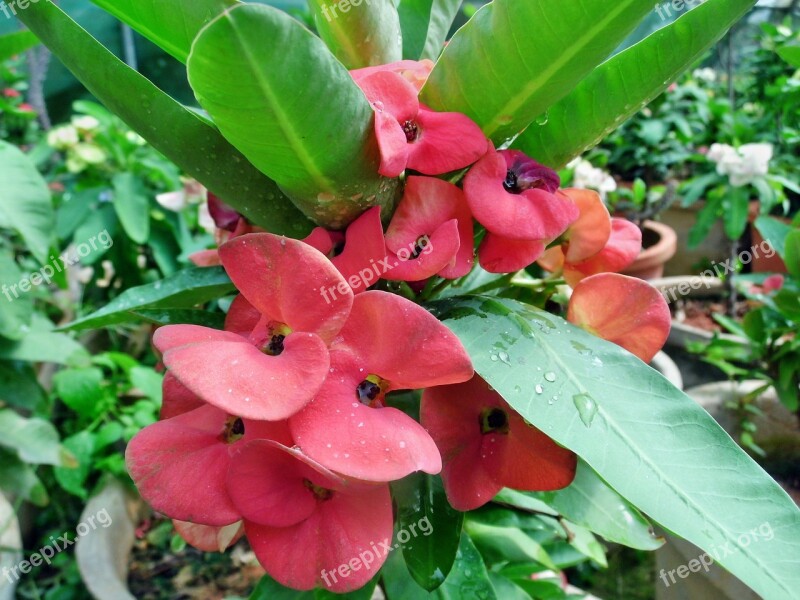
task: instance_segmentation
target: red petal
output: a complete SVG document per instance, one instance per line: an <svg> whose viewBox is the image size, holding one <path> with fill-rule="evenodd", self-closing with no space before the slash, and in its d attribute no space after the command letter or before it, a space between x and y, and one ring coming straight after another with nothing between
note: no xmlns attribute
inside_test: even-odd
<svg viewBox="0 0 800 600"><path fill-rule="evenodd" d="M408 120L414 120L420 108L417 91L411 83L399 74L388 71L379 71L365 77L359 78L356 82L376 112L390 115L397 122L401 124Z"/></svg>
<svg viewBox="0 0 800 600"><path fill-rule="evenodd" d="M537 240L530 241L509 239L491 233L487 231L478 251L480 266L490 273L512 273L525 268L537 260L545 252L545 245L543 241Z"/></svg>
<svg viewBox="0 0 800 600"><path fill-rule="evenodd" d="M308 406L289 421L294 440L306 454L328 468L346 476L367 481L393 481L419 470L434 474L441 470L441 459L433 440L417 422L401 411L390 407L372 408L358 401L356 388L370 373L359 366L357 359L346 352L333 352L331 373L321 391Z"/></svg>
<svg viewBox="0 0 800 600"><path fill-rule="evenodd" d="M244 527L241 521L222 527L216 527L191 523L177 520L173 520L173 524L177 533L191 546L204 552L223 552L238 541L244 534Z"/></svg>
<svg viewBox="0 0 800 600"><path fill-rule="evenodd" d="M417 91L421 90L431 71L434 65L433 61L426 59L420 61L408 60L403 60L383 65L358 69L350 71L351 76L357 83L366 77L380 71L391 71L400 75L411 83Z"/></svg>
<svg viewBox="0 0 800 600"><path fill-rule="evenodd" d="M356 297L351 314L334 348L348 349L366 370L390 382L392 389L415 389L464 381L470 378L473 373L471 361L459 339L445 326L422 307L399 296L379 291L368 291Z"/></svg>
<svg viewBox="0 0 800 600"><path fill-rule="evenodd" d="M302 240L305 243L327 256L333 249L334 243L331 232L321 227L315 227L307 237Z"/></svg>
<svg viewBox="0 0 800 600"><path fill-rule="evenodd" d="M261 313L274 321L286 324L294 331L315 333L328 343L335 337L348 315L352 301L352 294L343 278L326 257L303 242L270 234L260 233L237 237L220 247L220 255L226 270L236 286L253 306ZM335 300L327 301L322 297L321 291L329 288L339 289L340 282L345 289Z"/></svg>
<svg viewBox="0 0 800 600"><path fill-rule="evenodd" d="M410 151L406 136L401 126L393 116L381 111L375 111L375 133L379 148L381 160L378 171L381 176L392 178L397 177L405 171Z"/></svg>
<svg viewBox="0 0 800 600"><path fill-rule="evenodd" d="M153 344L160 352L164 353L174 348L191 344L206 342L242 342L242 337L232 332L223 331L196 325L167 325L158 328L153 335Z"/></svg>
<svg viewBox="0 0 800 600"><path fill-rule="evenodd" d="M417 252L417 242L412 242L408 247L401 247L397 253L391 255L391 269L386 270L383 274L383 279L398 281L422 281L446 269L455 266L455 262L460 246L459 228L457 220L453 219L437 227L424 244L424 248L416 258L411 258L413 252Z"/></svg>
<svg viewBox="0 0 800 600"><path fill-rule="evenodd" d="M463 183L467 201L475 217L487 230L510 239L527 240L552 240L562 234L579 216L579 210L571 200L538 188L525 190L518 194L509 193L502 187L507 173L507 165L504 156L497 152L489 152L467 174Z"/></svg>
<svg viewBox="0 0 800 600"><path fill-rule="evenodd" d="M408 167L426 175L437 175L464 168L472 164L486 154L489 144L481 129L468 117L459 113L440 113L421 107L415 121L419 131L417 140L409 144Z"/></svg>
<svg viewBox="0 0 800 600"><path fill-rule="evenodd" d="M162 385L162 405L160 413L160 419L165 420L191 411L204 405L204 401L178 381L171 372L167 372L164 377Z"/></svg>
<svg viewBox="0 0 800 600"><path fill-rule="evenodd" d="M284 339L284 352L278 356L268 356L247 341L235 334L218 331L237 339L186 344L164 352L163 362L183 384L207 402L232 414L254 419L273 420L284 419L301 409L318 391L327 375L329 364L328 352L323 342L315 334L303 333L291 334Z"/></svg>
<svg viewBox="0 0 800 600"><path fill-rule="evenodd" d="M353 290L353 294L358 294L377 282L379 278L372 266L386 257L386 249L380 216L381 208L376 206L368 210L360 216L347 228L345 245L342 253L331 260Z"/></svg>
<svg viewBox="0 0 800 600"><path fill-rule="evenodd" d="M196 266L200 267L221 266L221 261L219 257L219 253L217 249L210 249L196 252L188 256L190 262Z"/></svg>
<svg viewBox="0 0 800 600"><path fill-rule="evenodd" d="M393 531L393 516L388 485L379 485L355 494L335 493L331 499L319 503L317 509L306 521L290 527L276 528L245 522L247 537L259 561L271 576L281 584L296 590L308 590L317 587L338 593L348 592L362 587L373 578L385 561Z"/></svg>
<svg viewBox="0 0 800 600"><path fill-rule="evenodd" d="M249 303L244 296L240 294L235 298L230 307L225 320L225 330L239 334L247 339L261 319L261 315L258 310Z"/></svg>
<svg viewBox="0 0 800 600"><path fill-rule="evenodd" d="M574 263L592 257L605 247L611 234L611 219L608 211L599 194L593 190L572 188L563 190L562 193L571 199L576 205L580 212L580 216L569 228L567 232L568 241L565 245L567 262Z"/></svg>
<svg viewBox="0 0 800 600"><path fill-rule="evenodd" d="M642 234L638 227L634 224L624 219L612 218L612 232L608 242L604 249L597 254L588 259L578 263L566 263L564 267L564 278L573 288L584 277L604 272L618 272L632 264L641 251Z"/></svg>
<svg viewBox="0 0 800 600"><path fill-rule="evenodd" d="M671 326L671 315L666 301L657 289L640 279L614 273L602 273L583 279L575 288L570 300L567 318L571 322L584 328L594 334L619 345L649 363L666 342Z"/></svg>

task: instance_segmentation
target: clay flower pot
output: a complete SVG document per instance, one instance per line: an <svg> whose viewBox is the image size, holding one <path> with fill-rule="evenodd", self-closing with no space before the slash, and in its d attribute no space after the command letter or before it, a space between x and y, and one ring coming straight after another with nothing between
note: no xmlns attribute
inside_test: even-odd
<svg viewBox="0 0 800 600"><path fill-rule="evenodd" d="M644 222L643 239L643 249L632 265L623 271L624 274L645 279L651 279L663 276L665 263L673 257L677 250L677 235L674 229L662 223L648 220Z"/></svg>

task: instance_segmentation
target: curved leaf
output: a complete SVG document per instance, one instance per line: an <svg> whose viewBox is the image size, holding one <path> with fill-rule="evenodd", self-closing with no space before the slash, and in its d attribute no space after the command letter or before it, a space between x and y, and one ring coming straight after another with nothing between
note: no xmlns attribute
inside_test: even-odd
<svg viewBox="0 0 800 600"><path fill-rule="evenodd" d="M37 45L40 41L30 31L19 31L0 36L0 62L6 61L12 57L25 51Z"/></svg>
<svg viewBox="0 0 800 600"><path fill-rule="evenodd" d="M635 45L618 54L597 68L570 93L549 109L546 123L533 123L512 145L553 168L561 168L573 158L591 147L666 89L669 83L688 67L712 45L755 4L755 0L707 0L671 24L657 31Z"/></svg>
<svg viewBox="0 0 800 600"><path fill-rule="evenodd" d="M112 54L49 0L41 0L18 13L18 18L32 30L94 96L144 138L188 174L201 182L211 191L254 223L272 232L294 237L304 237L314 226L294 207L273 182L255 168L215 129L191 111L173 99Z"/></svg>
<svg viewBox="0 0 800 600"><path fill-rule="evenodd" d="M187 60L192 42L203 26L230 7L238 3L238 0L91 0L97 5L128 25L183 63Z"/></svg>
<svg viewBox="0 0 800 600"><path fill-rule="evenodd" d="M353 0L337 3L326 0L308 0L317 30L333 54L349 69L353 69L384 64L400 60L402 56L402 46L399 15L392 0Z"/></svg>
<svg viewBox="0 0 800 600"><path fill-rule="evenodd" d="M482 8L450 40L422 92L423 101L434 109L461 112L473 119L494 142L501 143L515 136L568 92L619 45L652 8L652 0L619 0L613 3L572 0L546 1L516 0L495 0Z"/></svg>
<svg viewBox="0 0 800 600"><path fill-rule="evenodd" d="M33 312L33 298L20 289L19 284L23 281L23 276L14 259L12 253L3 248L0 252L0 297L0 338L5 338L13 340L19 340L26 334ZM30 283L29 274L24 277Z"/></svg>
<svg viewBox="0 0 800 600"><path fill-rule="evenodd" d="M254 165L277 182L304 212L329 228L341 228L369 207L392 195L395 182L378 176L378 153L373 134L373 113L365 97L345 69L318 38L285 13L267 6L243 4L230 9L209 24L195 40L188 62L189 81L198 99L227 139L243 152Z"/></svg>
<svg viewBox="0 0 800 600"><path fill-rule="evenodd" d="M409 59L417 60L425 58L436 60L442 51L450 29L461 5L462 0L400 0L398 8L403 39L403 57Z"/></svg>
<svg viewBox="0 0 800 600"><path fill-rule="evenodd" d="M478 297L446 300L434 304L434 310L462 340L477 370L526 420L578 455L623 496L661 525L717 557L718 562L764 597L777 600L791 597L800 584L800 511L784 490L759 467L702 408L657 372L617 346L593 336L555 316L510 300ZM770 527L774 538L739 545L738 540L759 527ZM500 349L509 357L504 361L495 360ZM729 546L733 552L720 551Z"/></svg>

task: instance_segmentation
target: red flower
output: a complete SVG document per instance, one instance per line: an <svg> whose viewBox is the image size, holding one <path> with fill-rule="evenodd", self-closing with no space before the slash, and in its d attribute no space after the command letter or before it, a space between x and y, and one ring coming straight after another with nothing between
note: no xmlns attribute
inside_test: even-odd
<svg viewBox="0 0 800 600"><path fill-rule="evenodd" d="M231 501L226 489L226 481L234 447L255 439L274 439L290 445L292 440L285 422L252 421L233 416L212 406L206 405L186 413L156 423L145 428L131 440L126 451L126 462L130 474L143 498L156 510L174 519L217 527L229 525L240 520L241 516Z"/></svg>
<svg viewBox="0 0 800 600"><path fill-rule="evenodd" d="M610 238L612 229L611 220L608 210L597 192L587 189L569 188L562 190L562 193L571 199L579 209L579 217L567 229L563 236L562 247L565 253L566 262L575 263L588 259L604 249Z"/></svg>
<svg viewBox="0 0 800 600"><path fill-rule="evenodd" d="M473 265L473 228L472 217L461 190L454 185L442 180L428 177L410 176L407 181L404 196L395 213L386 233L386 244L394 266L383 275L386 280L420 281L437 274L446 278L454 279L469 274Z"/></svg>
<svg viewBox="0 0 800 600"><path fill-rule="evenodd" d="M31 105L27 103L22 103L17 106L17 110L21 111L22 112L34 113L36 112L35 108Z"/></svg>
<svg viewBox="0 0 800 600"><path fill-rule="evenodd" d="M252 419L281 420L300 410L319 390L328 372L329 360L327 347L338 334L349 314L353 299L352 291L333 265L317 251L302 242L267 234L247 234L224 244L219 250L221 259L230 277L251 307L244 321L247 327L253 324L256 310L260 317L247 336L243 336L242 315L235 313L229 320L238 322L237 333L192 325L169 325L156 330L153 341L163 356L164 364L180 382L205 401L229 413ZM322 292L332 289L337 290L332 298L323 299Z"/></svg>
<svg viewBox="0 0 800 600"><path fill-rule="evenodd" d="M4 89L3 90L3 96L7 98L17 98L21 97L21 93L17 90L12 88L6 88Z"/></svg>
<svg viewBox="0 0 800 600"><path fill-rule="evenodd" d="M388 485L367 485L342 479L298 451L274 442L258 441L242 447L231 466L228 482L231 498L245 520L246 535L259 561L273 578L283 585L300 591L322 586L334 592L345 592L360 588L370 580L385 561L387 548L393 532L393 513Z"/></svg>
<svg viewBox="0 0 800 600"><path fill-rule="evenodd" d="M395 73L401 76L414 86L418 92L422 89L434 66L434 62L428 59L424 59L420 61L408 60L403 60L388 64L371 67L367 67L350 71L352 77L357 83L367 77L379 72L390 72Z"/></svg>
<svg viewBox="0 0 800 600"><path fill-rule="evenodd" d="M417 89L403 77L393 72L380 71L356 80L375 110L375 129L381 156L380 174L389 177L397 177L407 168L429 175L437 175L469 166L486 152L488 143L480 128L465 115L458 113L437 113L419 104Z"/></svg>
<svg viewBox="0 0 800 600"><path fill-rule="evenodd" d="M344 234L319 227L314 229L303 241L328 256L355 294L362 292L378 281L385 268L383 264L386 257L386 248L380 216L381 207L373 207L365 212L349 225Z"/></svg>
<svg viewBox="0 0 800 600"><path fill-rule="evenodd" d="M571 322L582 327L593 334L619 345L640 358L644 362L649 363L666 342L671 326L671 315L666 301L658 290L643 280L615 273L602 273L582 279L576 286L570 299L567 318Z"/></svg>
<svg viewBox="0 0 800 600"><path fill-rule="evenodd" d="M441 452L444 464L442 476L449 503L458 510L466 511L475 509L489 502L503 487L531 491L542 491L560 489L570 484L574 478L577 459L573 453L559 446L543 433L526 422L482 379L477 375L469 381L456 385L426 389L423 394L421 406L421 423L430 432Z"/></svg>
<svg viewBox="0 0 800 600"><path fill-rule="evenodd" d="M371 481L392 481L417 470L435 473L441 469L441 460L433 441L417 422L397 409L384 406L385 394L393 390L421 388L467 381L473 374L471 362L458 338L423 308L398 296L377 291L369 291L356 297L350 317L331 349L331 373L319 394L301 411L290 419L290 427L295 441L308 456L332 470L350 477Z"/></svg>
<svg viewBox="0 0 800 600"><path fill-rule="evenodd" d="M568 197L556 194L560 180L555 172L537 163L520 152L513 150L503 150L498 152L490 151L469 171L464 180L464 190L467 201L475 217L489 232L507 239L530 241L550 241L560 236L579 215L578 209Z"/></svg>

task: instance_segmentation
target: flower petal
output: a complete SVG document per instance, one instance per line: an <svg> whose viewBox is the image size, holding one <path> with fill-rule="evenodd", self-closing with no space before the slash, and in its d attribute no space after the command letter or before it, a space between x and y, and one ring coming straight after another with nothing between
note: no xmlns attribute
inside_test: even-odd
<svg viewBox="0 0 800 600"><path fill-rule="evenodd" d="M352 301L352 292L340 294L336 299L327 302L315 291L337 287L344 279L326 257L303 242L270 234L260 233L237 237L220 247L220 255L224 266L237 288L258 311L274 321L286 324L294 331L308 332L316 334L328 343L335 337L348 315Z"/></svg>
<svg viewBox="0 0 800 600"><path fill-rule="evenodd" d="M411 142L407 167L427 175L437 175L464 168L474 163L484 155L489 147L489 143L480 128L468 117L460 113L442 113L433 111L421 106L415 120L419 131L417 141Z"/></svg>
<svg viewBox="0 0 800 600"><path fill-rule="evenodd" d="M386 248L380 216L381 208L376 206L368 210L347 227L344 250L331 260L356 294L364 291L370 286L378 281L378 276L373 269L373 265L386 257Z"/></svg>
<svg viewBox="0 0 800 600"><path fill-rule="evenodd" d="M242 521L238 521L230 525L219 527L203 525L177 520L173 520L173 525L177 533L191 546L204 552L223 552L237 542L244 534L244 525Z"/></svg>
<svg viewBox="0 0 800 600"><path fill-rule="evenodd" d="M186 413L205 405L205 402L190 390L183 385L171 372L167 371L164 377L162 385L162 406L160 412L160 419L163 420Z"/></svg>
<svg viewBox="0 0 800 600"><path fill-rule="evenodd" d="M260 321L262 316L257 309L250 304L241 293L232 302L225 320L225 330L231 332L236 333L246 338L248 338L253 330Z"/></svg>
<svg viewBox="0 0 800 600"><path fill-rule="evenodd" d="M422 307L399 296L379 291L368 291L356 297L351 314L336 343L331 349L346 349L358 359L360 364L369 373L377 375L390 382L390 389L414 389L469 380L473 373L471 361L459 339L445 326Z"/></svg>
<svg viewBox="0 0 800 600"><path fill-rule="evenodd" d="M580 326L594 334L622 347L649 363L666 342L671 326L671 315L666 301L658 290L643 280L615 273L602 273L585 278L577 284L570 299L567 318L572 323Z"/></svg>
<svg viewBox="0 0 800 600"><path fill-rule="evenodd" d="M480 265L485 270L491 273L512 273L525 268L537 260L545 251L545 242L538 240L529 241L523 240L511 240L487 231L478 251Z"/></svg>
<svg viewBox="0 0 800 600"><path fill-rule="evenodd" d="M605 247L611 234L611 219L608 210L597 192L587 189L569 188L561 192L571 199L579 209L580 215L576 221L570 225L566 233L567 241L564 245L566 252L566 261L572 263L578 262L594 256Z"/></svg>
<svg viewBox="0 0 800 600"><path fill-rule="evenodd" d="M623 270L635 260L641 251L642 237L641 232L636 225L624 219L612 218L612 232L607 244L599 253L583 261L576 263L564 263L564 279L574 288L582 278L604 272L617 272Z"/></svg>

